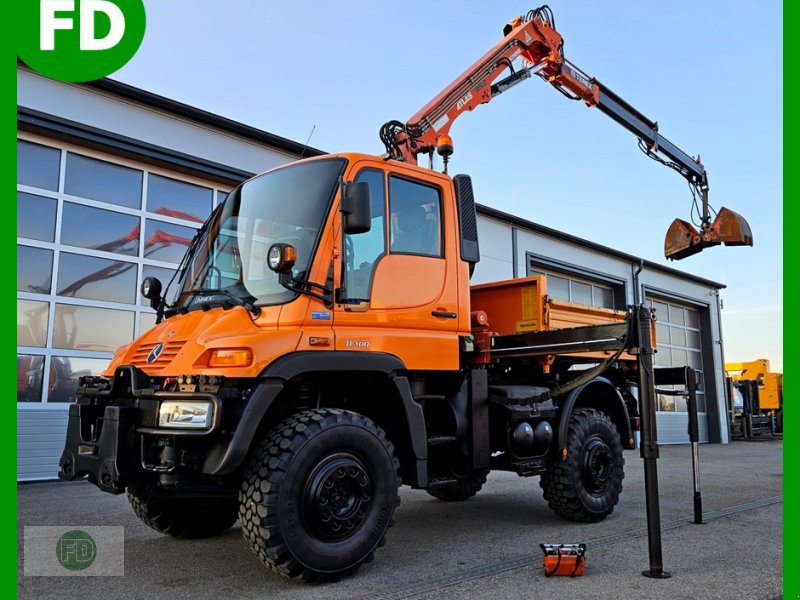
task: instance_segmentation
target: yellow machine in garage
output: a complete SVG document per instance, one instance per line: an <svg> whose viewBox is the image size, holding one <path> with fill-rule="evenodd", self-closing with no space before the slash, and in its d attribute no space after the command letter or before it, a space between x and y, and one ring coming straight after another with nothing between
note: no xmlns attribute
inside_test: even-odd
<svg viewBox="0 0 800 600"><path fill-rule="evenodd" d="M748 438L767 433L772 434L783 432L783 374L770 371L769 361L765 359L757 359L750 362L726 363L725 367L731 419L731 429L733 437L743 437Z"/></svg>

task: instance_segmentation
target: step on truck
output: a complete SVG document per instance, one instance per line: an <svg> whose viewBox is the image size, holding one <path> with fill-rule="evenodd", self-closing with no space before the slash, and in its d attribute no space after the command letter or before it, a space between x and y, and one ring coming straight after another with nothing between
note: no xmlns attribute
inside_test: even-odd
<svg viewBox="0 0 800 600"><path fill-rule="evenodd" d="M103 491L127 495L138 518L157 531L184 539L213 536L239 521L246 541L264 565L285 576L308 581L335 581L370 561L392 527L400 484L424 490L442 501L464 501L480 491L490 470L510 471L524 477L538 476L546 503L562 518L595 523L613 513L624 479L624 449L633 448L638 420L635 354L652 350L635 331L653 327L648 312L636 307L615 311L557 301L548 295L545 276L470 286L470 278L480 255L471 178L445 172L453 147L448 130L457 117L536 74L570 97L600 109L637 135L644 152L678 169L704 204L699 230L678 218L669 231L665 248L670 258L681 258L718 244L752 244L747 222L731 210L720 209L713 224L708 216L706 169L660 135L655 124L563 58L563 43L546 6L508 23L501 41L408 122L390 121L380 130L386 154L333 154L295 162L254 177L234 189L197 232L171 282L146 277L141 290L158 314L156 326L117 351L103 377L83 377L72 406L59 476L66 481L85 477ZM444 173L417 165L419 154L444 157Z"/></svg>

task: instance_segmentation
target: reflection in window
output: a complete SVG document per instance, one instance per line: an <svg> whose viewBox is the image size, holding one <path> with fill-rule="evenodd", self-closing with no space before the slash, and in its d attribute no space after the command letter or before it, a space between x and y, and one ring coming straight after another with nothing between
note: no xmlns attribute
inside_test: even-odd
<svg viewBox="0 0 800 600"><path fill-rule="evenodd" d="M71 195L106 202L137 209L141 207L142 185L143 173L139 170L71 153L67 154L65 181L65 192Z"/></svg>
<svg viewBox="0 0 800 600"><path fill-rule="evenodd" d="M17 291L45 294L49 294L51 289L53 254L53 250L17 245Z"/></svg>
<svg viewBox="0 0 800 600"><path fill-rule="evenodd" d="M42 388L44 368L44 356L24 354L17 354L17 402L41 402L42 398Z"/></svg>
<svg viewBox="0 0 800 600"><path fill-rule="evenodd" d="M56 304L53 346L57 348L113 352L119 347L130 342L133 338L134 312L63 304Z"/></svg>
<svg viewBox="0 0 800 600"><path fill-rule="evenodd" d="M153 174L148 176L147 208L149 212L202 223L207 218L211 211L213 190L200 186Z"/></svg>
<svg viewBox="0 0 800 600"><path fill-rule="evenodd" d="M51 242L54 241L57 201L54 199L22 192L17 192L17 236L31 239Z"/></svg>
<svg viewBox="0 0 800 600"><path fill-rule="evenodd" d="M346 289L348 297L351 301L361 300L365 301L369 300L373 272L378 260L384 255L386 250L384 173L380 171L370 169L360 172L356 180L358 182L368 182L370 190L371 210L371 229L367 232L355 235L347 235L345 244L346 260Z"/></svg>
<svg viewBox="0 0 800 600"><path fill-rule="evenodd" d="M49 315L49 302L25 300L17 299L17 343L22 346L35 347L46 347Z"/></svg>
<svg viewBox="0 0 800 600"><path fill-rule="evenodd" d="M391 252L402 253L437 257L441 256L441 216L440 195L437 188L392 176L389 180L389 204L391 216Z"/></svg>
<svg viewBox="0 0 800 600"><path fill-rule="evenodd" d="M54 191L58 190L60 156L60 150L18 139L17 146L17 183Z"/></svg>
<svg viewBox="0 0 800 600"><path fill-rule="evenodd" d="M135 264L62 252L60 255L57 293L62 296L84 298L111 302L134 303L137 273Z"/></svg>
<svg viewBox="0 0 800 600"><path fill-rule="evenodd" d="M65 201L63 208L61 231L61 242L69 245L134 256L138 255L139 243L140 221L139 217L119 213L81 205Z"/></svg>
<svg viewBox="0 0 800 600"><path fill-rule="evenodd" d="M147 219L145 227L145 243L144 256L150 258L168 262L179 263L195 233L194 229L165 222Z"/></svg>
<svg viewBox="0 0 800 600"><path fill-rule="evenodd" d="M52 356L49 378L48 402L72 402L76 401L75 391L79 383L79 378L83 376L100 376L109 364L109 359L80 358L60 356Z"/></svg>

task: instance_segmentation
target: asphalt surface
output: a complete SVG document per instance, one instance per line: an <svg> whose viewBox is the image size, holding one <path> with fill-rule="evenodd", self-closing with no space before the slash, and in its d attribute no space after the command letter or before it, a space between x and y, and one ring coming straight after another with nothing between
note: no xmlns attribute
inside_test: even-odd
<svg viewBox="0 0 800 600"><path fill-rule="evenodd" d="M277 599L523 598L662 599L769 599L782 597L782 440L700 446L703 507L706 524L693 525L691 452L689 446L662 447L658 462L664 567L673 577L659 580L641 576L649 566L642 462L637 451L626 451L626 476L621 500L614 513L602 523L587 525L562 521L546 507L536 478L523 479L508 473L492 473L482 492L465 503L444 503L421 491L401 488L402 501L386 546L355 576L335 584L309 585L284 580L262 567L243 540L239 525L210 540L184 541L162 536L136 520L124 496L107 495L86 482L29 484L18 486L20 550L24 525L122 525L125 529L125 577L24 577L22 556L19 562L18 597L38 600L76 598L199 600L272 598ZM544 577L539 544L584 542L588 545L586 570L582 578Z"/></svg>

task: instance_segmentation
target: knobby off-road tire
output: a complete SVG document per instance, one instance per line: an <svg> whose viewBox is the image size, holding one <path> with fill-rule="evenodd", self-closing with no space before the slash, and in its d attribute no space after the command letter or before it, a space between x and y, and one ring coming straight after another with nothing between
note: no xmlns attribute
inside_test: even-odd
<svg viewBox="0 0 800 600"><path fill-rule="evenodd" d="M463 501L472 497L480 490L486 481L490 469L478 469L471 471L464 475L453 473L450 475L457 481L445 485L439 486L426 490L428 494L442 501Z"/></svg>
<svg viewBox="0 0 800 600"><path fill-rule="evenodd" d="M174 498L155 495L145 490L128 490L128 499L137 517L148 526L160 533L167 534L177 538L196 539L211 537L218 534L234 525L238 515L238 503L235 495L228 498Z"/></svg>
<svg viewBox="0 0 800 600"><path fill-rule="evenodd" d="M581 522L599 522L612 513L621 493L624 474L623 450L618 431L613 422L606 414L595 409L582 408L574 411L570 418L566 447L568 452L566 462L555 456L548 465L546 473L541 476L540 484L549 507L565 519Z"/></svg>
<svg viewBox="0 0 800 600"><path fill-rule="evenodd" d="M375 550L384 544L387 531L393 524L393 514L399 503L399 463L392 445L381 428L363 415L339 409L317 409L300 412L278 424L256 447L245 470L239 496L239 515L245 538L256 555L267 567L286 577L312 582L334 581L356 572L362 564L372 560Z"/></svg>

